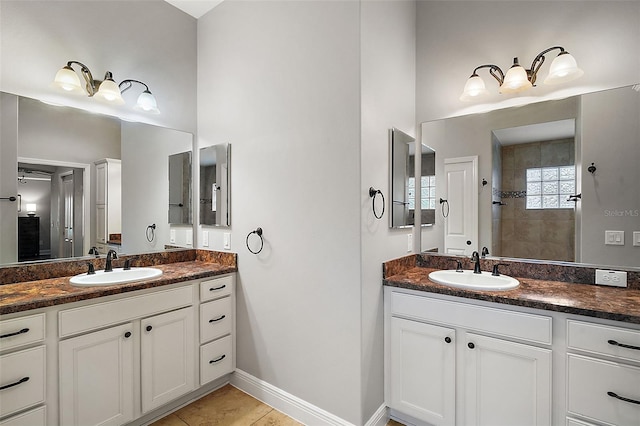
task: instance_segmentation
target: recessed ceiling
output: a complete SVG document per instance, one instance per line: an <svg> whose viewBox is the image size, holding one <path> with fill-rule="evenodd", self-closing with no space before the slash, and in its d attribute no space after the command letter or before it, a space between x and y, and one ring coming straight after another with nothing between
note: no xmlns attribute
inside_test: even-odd
<svg viewBox="0 0 640 426"><path fill-rule="evenodd" d="M224 0L164 0L174 6L197 19L204 15L223 1Z"/></svg>

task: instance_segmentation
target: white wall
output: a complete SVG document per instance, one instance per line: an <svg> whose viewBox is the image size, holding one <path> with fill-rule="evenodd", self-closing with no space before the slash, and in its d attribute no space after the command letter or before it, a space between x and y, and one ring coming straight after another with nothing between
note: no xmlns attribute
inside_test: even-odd
<svg viewBox="0 0 640 426"><path fill-rule="evenodd" d="M0 5L0 91L6 92L119 116L123 118L194 132L196 128L196 20L161 0L129 1L47 1L43 0L25 1L1 0ZM103 80L105 71L111 71L117 82L127 79L141 80L147 84L157 100L162 113L158 116L139 113L130 108L144 88L138 84L123 95L129 105L118 107L104 106L97 101L84 96L77 97L59 93L50 86L57 71L72 60L84 63L92 71L94 79Z"/></svg>
<svg viewBox="0 0 640 426"><path fill-rule="evenodd" d="M16 96L0 92L0 197L17 196L17 145L18 123L18 100ZM17 262L17 221L18 201L11 202L7 200L0 200L0 232L2 236L2 241L0 245L0 264Z"/></svg>
<svg viewBox="0 0 640 426"><path fill-rule="evenodd" d="M545 98L555 98L638 83L640 77L640 1L418 1L417 81L417 121L421 122L473 112L484 111ZM544 86L541 81L537 87L522 94L507 96L497 94L497 82L484 70L479 71L488 88L494 95L481 105L463 103L458 99L467 80L474 68L482 64L496 64L506 72L515 56L519 57L520 63L528 68L537 54L543 50L556 45L562 46L573 55L586 74L580 79L562 86ZM555 55L551 55L542 67L540 79L543 80Z"/></svg>

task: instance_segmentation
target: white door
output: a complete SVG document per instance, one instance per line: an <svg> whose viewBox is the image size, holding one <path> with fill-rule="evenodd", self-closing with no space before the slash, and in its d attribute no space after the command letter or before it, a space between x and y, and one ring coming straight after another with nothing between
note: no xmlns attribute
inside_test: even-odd
<svg viewBox="0 0 640 426"><path fill-rule="evenodd" d="M63 211L61 217L62 221L61 226L63 233L61 240L62 248L61 252L61 257L74 257L74 252L73 248L74 230L74 181L73 174L69 174L61 176L61 183L62 192L61 196L63 201Z"/></svg>
<svg viewBox="0 0 640 426"><path fill-rule="evenodd" d="M551 425L551 404L552 398L551 375L551 350L468 333L464 345L465 369L464 373L465 395L463 424L470 426L529 426Z"/></svg>
<svg viewBox="0 0 640 426"><path fill-rule="evenodd" d="M438 426L455 424L455 330L443 327L392 317L391 322L391 408Z"/></svg>
<svg viewBox="0 0 640 426"><path fill-rule="evenodd" d="M134 340L132 324L128 323L59 342L59 355L60 425L120 425L132 421L134 410L134 374L133 370L134 360Z"/></svg>
<svg viewBox="0 0 640 426"><path fill-rule="evenodd" d="M444 220L445 235L444 240L444 253L454 255L470 255L478 249L478 156L453 158L444 160L445 185L445 198L448 202L443 206L444 214L449 214Z"/></svg>
<svg viewBox="0 0 640 426"><path fill-rule="evenodd" d="M141 367L142 411L145 413L166 403L194 389L196 380L195 365L195 348L194 317L193 308L189 307L148 318L142 320Z"/></svg>

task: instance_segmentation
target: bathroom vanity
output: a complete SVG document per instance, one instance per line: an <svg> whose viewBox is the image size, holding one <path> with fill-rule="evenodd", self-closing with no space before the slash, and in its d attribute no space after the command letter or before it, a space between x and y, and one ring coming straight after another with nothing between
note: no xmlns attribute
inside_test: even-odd
<svg viewBox="0 0 640 426"><path fill-rule="evenodd" d="M70 425L147 423L183 404L199 397L220 386L235 368L235 255L232 264L221 264L200 259L153 265L164 272L160 277L144 281L93 287L72 287L68 276L0 285L0 386L4 386L0 408L0 425Z"/></svg>
<svg viewBox="0 0 640 426"><path fill-rule="evenodd" d="M420 255L417 262L410 257L385 264L384 292L385 308L385 398L394 418L417 425L495 425L499 424L538 425L617 425L640 424L640 288L635 281L630 288L624 289L519 277L520 287L506 291L475 291L449 287L431 282L428 277L442 257L430 266Z"/></svg>

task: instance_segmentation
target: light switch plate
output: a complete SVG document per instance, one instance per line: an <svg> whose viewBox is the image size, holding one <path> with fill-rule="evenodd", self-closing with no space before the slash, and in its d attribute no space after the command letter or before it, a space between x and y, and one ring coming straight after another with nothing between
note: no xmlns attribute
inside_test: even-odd
<svg viewBox="0 0 640 426"><path fill-rule="evenodd" d="M596 269L596 278L595 283L601 285L613 286L618 287L627 287L627 272L622 271L602 270Z"/></svg>
<svg viewBox="0 0 640 426"><path fill-rule="evenodd" d="M407 252L412 252L413 250L413 234L407 234Z"/></svg>
<svg viewBox="0 0 640 426"><path fill-rule="evenodd" d="M209 231L203 231L203 247L208 247L209 245Z"/></svg>
<svg viewBox="0 0 640 426"><path fill-rule="evenodd" d="M176 241L176 233L175 229L171 229L170 232L170 243L175 243Z"/></svg>
<svg viewBox="0 0 640 426"><path fill-rule="evenodd" d="M223 247L225 249L230 250L230 243L231 235L229 232L225 232L223 238L224 236Z"/></svg>
<svg viewBox="0 0 640 426"><path fill-rule="evenodd" d="M624 245L624 231L605 231L605 245Z"/></svg>
<svg viewBox="0 0 640 426"><path fill-rule="evenodd" d="M640 246L640 231L634 231L633 234L633 246Z"/></svg>

